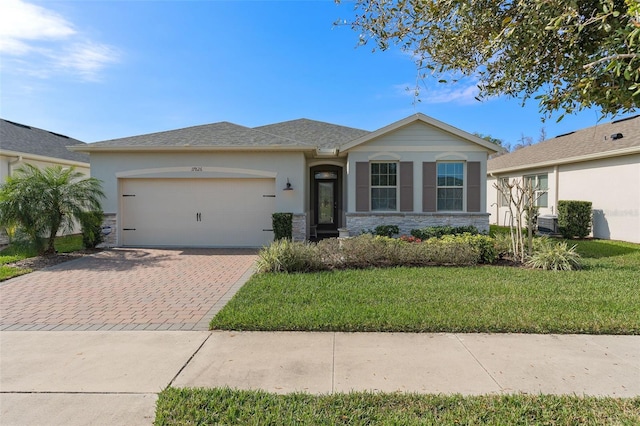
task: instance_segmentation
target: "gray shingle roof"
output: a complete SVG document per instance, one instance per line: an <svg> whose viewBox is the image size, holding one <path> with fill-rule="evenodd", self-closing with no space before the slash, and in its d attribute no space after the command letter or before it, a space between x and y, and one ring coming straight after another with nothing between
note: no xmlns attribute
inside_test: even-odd
<svg viewBox="0 0 640 426"><path fill-rule="evenodd" d="M532 168L539 164L562 163L575 159L601 154L605 157L607 152L625 149L640 148L640 115L597 125L568 134L559 136L496 158L489 160L487 166L488 172L500 170ZM612 139L611 135L619 133L623 135L621 139Z"/></svg>
<svg viewBox="0 0 640 426"><path fill-rule="evenodd" d="M87 154L70 151L65 147L75 145L87 145L83 142L69 137L45 130L2 119L0 119L0 149L4 150L68 160L89 163L89 155Z"/></svg>
<svg viewBox="0 0 640 426"><path fill-rule="evenodd" d="M195 126L180 129L110 140L90 144L94 147L178 147L182 146L207 147L239 147L298 146L297 142L271 134L259 131L246 127L227 122L220 122L211 124Z"/></svg>
<svg viewBox="0 0 640 426"><path fill-rule="evenodd" d="M303 118L274 124L257 127L254 129L288 138L299 142L306 145L323 148L336 148L346 143L356 139L370 132L364 130L337 125Z"/></svg>
<svg viewBox="0 0 640 426"><path fill-rule="evenodd" d="M304 119L290 121L252 128L246 127L227 122L222 122L123 138L92 143L90 147L179 147L183 146L202 147L298 147L302 148L325 147L334 148L345 142L369 132L357 129Z"/></svg>

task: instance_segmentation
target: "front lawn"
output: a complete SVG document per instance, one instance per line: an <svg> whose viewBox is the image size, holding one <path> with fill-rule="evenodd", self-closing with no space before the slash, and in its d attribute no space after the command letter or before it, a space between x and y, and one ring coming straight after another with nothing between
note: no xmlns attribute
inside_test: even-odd
<svg viewBox="0 0 640 426"><path fill-rule="evenodd" d="M7 266L7 264L13 263L25 259L37 256L37 251L31 246L24 244L13 244L0 251L0 282L32 271L30 269ZM69 235L56 238L55 245L57 253L67 253L83 250L82 235Z"/></svg>
<svg viewBox="0 0 640 426"><path fill-rule="evenodd" d="M638 424L640 420L640 398L605 398L541 395L463 396L369 393L363 392L315 396L301 393L278 395L260 391L248 391L223 389L184 389L168 388L158 395L155 425L238 424L318 425L437 424L451 425L488 424L496 425L537 424L571 425L582 424Z"/></svg>
<svg viewBox="0 0 640 426"><path fill-rule="evenodd" d="M384 331L413 332L476 332L640 334L640 288L640 245L607 241L578 241L578 251L584 257L585 270L556 272L497 266L402 268L336 271L304 274L263 274L254 276L211 322L211 328L234 330Z"/></svg>

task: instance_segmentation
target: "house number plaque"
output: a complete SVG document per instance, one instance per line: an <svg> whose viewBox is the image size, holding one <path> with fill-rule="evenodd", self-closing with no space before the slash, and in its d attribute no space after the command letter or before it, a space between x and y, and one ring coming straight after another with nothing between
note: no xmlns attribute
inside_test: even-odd
<svg viewBox="0 0 640 426"><path fill-rule="evenodd" d="M191 168L191 171L194 172L201 172L203 171L203 167L201 166L195 166Z"/></svg>

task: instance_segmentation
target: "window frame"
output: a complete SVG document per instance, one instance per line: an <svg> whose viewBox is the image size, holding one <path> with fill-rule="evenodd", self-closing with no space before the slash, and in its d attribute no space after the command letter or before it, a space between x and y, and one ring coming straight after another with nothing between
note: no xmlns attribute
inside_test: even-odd
<svg viewBox="0 0 640 426"><path fill-rule="evenodd" d="M467 180L467 168L466 166L467 162L462 160L451 160L447 161L436 161L436 212L466 212L466 202ZM458 186L454 185L439 185L439 168L441 164L460 164L462 167L462 185ZM440 189L461 189L461 208L453 210L449 209L440 209L439 201L440 199L439 195Z"/></svg>
<svg viewBox="0 0 640 426"><path fill-rule="evenodd" d="M372 212L398 212L399 206L399 161L379 160L381 161L369 161L369 193L370 203L369 210ZM395 185L373 185L373 164L385 164L389 165L393 164L395 167ZM374 209L374 197L373 195L374 189L394 189L395 193L395 209ZM377 173L378 176L390 176L393 174L387 173L385 174Z"/></svg>
<svg viewBox="0 0 640 426"><path fill-rule="evenodd" d="M538 174L523 175L523 183L526 189L528 183L531 179L533 182L534 196L534 206L541 208L548 208L549 178L547 173L536 173ZM547 183L546 188L540 188L540 179L541 175L545 177ZM546 194L546 203L543 205L539 202L544 194Z"/></svg>
<svg viewBox="0 0 640 426"><path fill-rule="evenodd" d="M510 201L503 193L501 189L498 189L499 206L502 207L508 207L510 203ZM498 179L498 184L500 188L507 188L509 184L509 177L501 177L499 178Z"/></svg>

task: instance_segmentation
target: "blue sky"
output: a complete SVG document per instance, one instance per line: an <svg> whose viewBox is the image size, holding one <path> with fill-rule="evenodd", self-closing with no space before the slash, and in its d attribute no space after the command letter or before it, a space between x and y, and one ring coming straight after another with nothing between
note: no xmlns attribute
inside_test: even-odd
<svg viewBox="0 0 640 426"><path fill-rule="evenodd" d="M4 0L0 1L0 117L49 130L89 142L224 121L251 127L304 117L372 131L418 111L467 131L488 134L515 145L523 134L537 140L543 125L549 137L597 124L600 113L592 109L567 117L559 123L552 119L543 124L535 99L523 108L519 99L496 98L481 103L475 100L475 84L468 80L453 86L427 81L417 104L408 88L416 86L416 70L411 56L397 49L372 53L371 46L357 47L358 34L348 26L334 27L335 21L353 16L353 4L345 0L340 6L331 1L41 1Z"/></svg>

